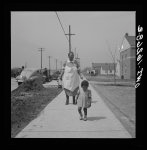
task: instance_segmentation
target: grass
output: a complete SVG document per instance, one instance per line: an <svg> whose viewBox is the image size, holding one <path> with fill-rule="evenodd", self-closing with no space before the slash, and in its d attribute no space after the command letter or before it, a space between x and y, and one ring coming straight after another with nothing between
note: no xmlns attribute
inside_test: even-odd
<svg viewBox="0 0 147 150"><path fill-rule="evenodd" d="M105 86L97 84L95 84L95 86L98 91L99 92L106 97L107 97L107 99L111 102L117 107L132 120L135 122L135 88L131 87L119 86Z"/></svg>
<svg viewBox="0 0 147 150"><path fill-rule="evenodd" d="M134 86L134 81L132 80L124 80L118 79L115 85L114 82L114 81L111 76L111 78L104 76L99 77L97 76L95 77L85 76L98 93L117 118L121 121L125 128L129 131L133 138L134 136L135 138L135 124L136 120L135 115L136 117L135 111L136 111L135 107L136 103L135 104L136 94L136 90ZM127 119L124 119L125 118Z"/></svg>
<svg viewBox="0 0 147 150"><path fill-rule="evenodd" d="M86 75L83 75L87 78L86 79L92 82L94 82L98 83L102 85L119 86L128 86L135 87L135 80L133 79L121 79L116 76L114 81L114 76L112 75L107 76L107 75L92 76L84 74Z"/></svg>
<svg viewBox="0 0 147 150"><path fill-rule="evenodd" d="M17 90L12 91L11 94L11 138L14 138L25 126L29 124L29 122L36 118L39 114L45 107L48 104L62 91L62 89L54 88L45 88L43 89L38 91L30 90L32 91L23 92L23 91L18 92Z"/></svg>

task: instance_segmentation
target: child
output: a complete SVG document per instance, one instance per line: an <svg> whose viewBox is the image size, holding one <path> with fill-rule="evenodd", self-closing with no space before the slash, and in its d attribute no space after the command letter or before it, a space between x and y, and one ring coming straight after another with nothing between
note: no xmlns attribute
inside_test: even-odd
<svg viewBox="0 0 147 150"><path fill-rule="evenodd" d="M84 80L83 80L81 84L81 88L82 87L80 91L78 93L77 97L77 101L78 111L80 115L80 120L82 120L86 121L87 119L87 107L88 109L91 105L91 90L88 89L89 83L88 81ZM83 115L81 111L83 107L84 114L84 118L83 119Z"/></svg>

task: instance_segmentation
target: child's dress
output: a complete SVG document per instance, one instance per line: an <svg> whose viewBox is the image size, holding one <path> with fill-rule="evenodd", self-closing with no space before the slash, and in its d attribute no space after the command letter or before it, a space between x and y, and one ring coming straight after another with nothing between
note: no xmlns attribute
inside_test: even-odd
<svg viewBox="0 0 147 150"><path fill-rule="evenodd" d="M80 107L85 108L89 108L88 102L91 101L91 90L86 90L85 92L82 90L80 90L78 99L77 100L77 106Z"/></svg>

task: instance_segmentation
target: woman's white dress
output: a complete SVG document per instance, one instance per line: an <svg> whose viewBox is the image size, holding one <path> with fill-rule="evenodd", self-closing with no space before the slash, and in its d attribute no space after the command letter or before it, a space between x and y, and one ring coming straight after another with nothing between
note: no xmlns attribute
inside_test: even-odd
<svg viewBox="0 0 147 150"><path fill-rule="evenodd" d="M64 90L65 90L66 94L70 96L74 96L76 95L79 88L80 81L78 72L79 66L78 66L76 61L74 61L70 62L68 59L64 67L64 73L62 81Z"/></svg>

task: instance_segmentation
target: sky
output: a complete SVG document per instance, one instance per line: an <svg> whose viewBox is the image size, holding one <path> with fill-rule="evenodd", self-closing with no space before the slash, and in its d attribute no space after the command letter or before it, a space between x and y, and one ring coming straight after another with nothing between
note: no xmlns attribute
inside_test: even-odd
<svg viewBox="0 0 147 150"><path fill-rule="evenodd" d="M116 57L120 58L119 57L119 47L121 47L123 36L127 33L132 36L135 36L135 21L136 23L135 16L136 12L134 11L98 11L61 11L57 12L60 19L63 27L67 35L69 32L69 24L71 28L71 33L76 34L71 36L71 43L72 51L77 53L80 59L81 69L92 66L92 63L108 63L113 62L110 52L110 49L113 55L116 48ZM42 53L42 68L49 68L49 56L51 56L50 63L52 69L56 69L56 64L55 62L57 58L57 68L61 68L61 62L63 63L67 58L69 50L69 45L68 41L65 36L58 19L56 13L53 11L11 11L11 68L24 66L25 64L31 68L41 68L41 53L38 49L43 48L45 49Z"/></svg>

